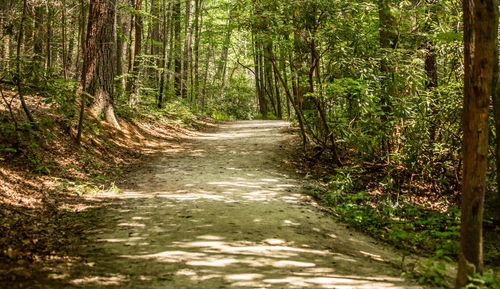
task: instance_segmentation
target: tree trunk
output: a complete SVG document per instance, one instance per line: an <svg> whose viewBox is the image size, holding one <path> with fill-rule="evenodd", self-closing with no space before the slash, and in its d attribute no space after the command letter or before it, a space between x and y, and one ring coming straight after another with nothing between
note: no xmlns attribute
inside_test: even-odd
<svg viewBox="0 0 500 289"><path fill-rule="evenodd" d="M136 105L139 101L138 81L139 73L140 63L137 58L141 54L142 42L142 33L143 25L142 16L136 13L142 9L142 0L131 0L134 1L133 6L136 11L132 17L130 35L129 64L128 73L130 77L127 84L127 91L129 94L129 104L132 106Z"/></svg>
<svg viewBox="0 0 500 289"><path fill-rule="evenodd" d="M385 130L382 142L382 149L388 157L392 148L390 135L392 130L388 124L389 116L392 111L392 106L391 99L395 92L395 84L393 80L394 74L395 73L394 66L388 61L389 57L387 57L387 50L392 50L397 47L398 35L394 28L395 19L391 12L391 8L388 0L378 0L379 28L379 35L380 47L382 50L384 55L380 63L380 70L382 74L381 81L380 102L382 108L381 121Z"/></svg>
<svg viewBox="0 0 500 289"><path fill-rule="evenodd" d="M464 65L465 69L464 82L464 99L462 124L463 130L463 161L462 206L460 248L456 284L456 288L461 288L468 283L468 276L472 276L474 272L483 273L482 225L483 217L484 194L486 189L488 157L488 131L489 101L493 94L495 56L498 43L498 0L463 0L464 43Z"/></svg>
<svg viewBox="0 0 500 289"><path fill-rule="evenodd" d="M121 76L124 72L124 64L126 63L127 51L127 39L126 35L128 35L130 30L130 26L128 13L124 13L123 11L119 10L117 13L117 23L118 27L117 28L119 32L117 35L117 44L116 67L116 76ZM125 91L126 87L126 77L121 77L116 83L118 90L117 96Z"/></svg>
<svg viewBox="0 0 500 289"><path fill-rule="evenodd" d="M46 36L45 41L46 39L45 64L45 69L48 70L52 67L52 51L51 47L52 33L52 16L53 8L48 4L49 0L46 3L46 13L47 17L46 26L47 24Z"/></svg>
<svg viewBox="0 0 500 289"><path fill-rule="evenodd" d="M10 36L5 23L9 23L10 19L9 14L11 7L11 3L7 1L3 2L0 2L0 21L2 25L0 27L0 35L3 42L1 46L2 51L1 56L2 62L0 62L6 73L9 69L10 63Z"/></svg>
<svg viewBox="0 0 500 289"><path fill-rule="evenodd" d="M188 94L188 73L190 65L191 59L191 52L192 30L192 12L191 14L193 2L192 0L187 0L186 3L185 21L184 32L185 36L184 49L183 62L182 81L182 85L181 94L182 98L187 98Z"/></svg>
<svg viewBox="0 0 500 289"><path fill-rule="evenodd" d="M99 117L103 112L107 122L119 129L120 127L114 113L114 78L116 43L116 25L115 21L117 0L90 0L86 46L83 69L82 86L84 91L93 96L93 101L90 108L91 112L95 117Z"/></svg>
<svg viewBox="0 0 500 289"><path fill-rule="evenodd" d="M181 96L182 77L181 72L182 74L182 64L181 60L182 54L181 31L181 0L172 0L175 1L173 9L174 33L174 88L176 96Z"/></svg>
<svg viewBox="0 0 500 289"><path fill-rule="evenodd" d="M220 94L222 96L225 85L225 79L227 67L227 61L230 42L232 32L231 23L231 13L230 9L227 9L227 18L228 16L226 28L227 29L225 37L222 48L221 55L218 67L217 69L216 80L221 79Z"/></svg>
<svg viewBox="0 0 500 289"><path fill-rule="evenodd" d="M86 52L85 45L86 45L87 23L88 15L87 17L88 9L87 10L85 6L86 6L86 0L80 0L80 12L79 35L79 45L77 51L76 66L78 75L80 80L83 78L82 71L83 73L83 59Z"/></svg>
<svg viewBox="0 0 500 289"><path fill-rule="evenodd" d="M202 0L195 0L194 23L194 30L195 34L194 41L194 89L193 87L194 93L194 99L198 99L199 95L199 56L200 36L202 24L201 13L200 13L203 4Z"/></svg>
<svg viewBox="0 0 500 289"><path fill-rule="evenodd" d="M495 204L493 207L495 211L494 217L496 218L496 222L500 224L500 160L500 77L498 57L499 55L498 44L495 51L496 55L494 59L496 60L493 81L494 79L493 90L493 104L494 112L495 130L496 134L495 139L495 147L496 165L497 187L496 197Z"/></svg>
<svg viewBox="0 0 500 289"><path fill-rule="evenodd" d="M167 75L167 61L169 57L167 51L167 46L169 38L168 38L171 34L171 2L169 2L168 7L165 2L167 0L163 0L162 7L163 5L163 28L162 51L162 72L160 78L160 87L157 107L162 110L163 106L165 88L165 84Z"/></svg>
<svg viewBox="0 0 500 289"><path fill-rule="evenodd" d="M62 27L62 51L63 77L66 81L67 79L67 57L66 52L67 54L66 47L66 13L65 0L62 0Z"/></svg>
<svg viewBox="0 0 500 289"><path fill-rule="evenodd" d="M17 41L16 66L16 71L15 82L17 86L21 105L26 115L28 120L31 124L32 127L36 128L35 122L25 101L24 96L22 80L21 73L21 49L23 38L23 34L24 30L23 26L26 19L27 0L23 0L23 7L22 16L20 22Z"/></svg>

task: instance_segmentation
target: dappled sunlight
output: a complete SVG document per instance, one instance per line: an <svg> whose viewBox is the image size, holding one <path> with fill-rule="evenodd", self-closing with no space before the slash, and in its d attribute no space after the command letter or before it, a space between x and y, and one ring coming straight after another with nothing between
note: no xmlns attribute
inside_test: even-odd
<svg viewBox="0 0 500 289"><path fill-rule="evenodd" d="M385 266L384 257L363 240L335 229L333 221L308 205L309 199L299 191L301 180L278 165L274 147L283 137L276 132L287 123L250 121L222 125L223 129L220 133L206 134L192 141L190 149L177 155L172 154L143 166L143 171L130 179L119 193L105 193L102 197L118 199L124 205L110 209L113 215L114 226L103 229L95 240L96 248L89 248L90 253L98 255L92 260L96 265L84 267L85 277L74 277L72 283L78 286L96 288L111 286L127 288L369 288L419 288L407 286L403 278L391 278L390 268L382 271L376 266ZM102 274L103 270L114 274Z"/></svg>
<svg viewBox="0 0 500 289"><path fill-rule="evenodd" d="M128 279L124 276L119 274L112 274L112 276L92 276L86 277L79 279L75 279L71 281L72 284L77 285L83 285L83 286L91 284L93 285L104 286L112 286L110 285L116 286L127 280Z"/></svg>

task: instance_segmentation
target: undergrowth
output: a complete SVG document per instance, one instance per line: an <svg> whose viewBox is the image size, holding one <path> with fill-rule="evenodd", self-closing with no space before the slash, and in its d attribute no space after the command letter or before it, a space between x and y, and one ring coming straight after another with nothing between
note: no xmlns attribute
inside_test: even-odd
<svg viewBox="0 0 500 289"><path fill-rule="evenodd" d="M336 170L334 174L325 178L323 183L314 182L312 177L307 177L310 181L307 193L320 200L338 216L340 220L353 226L404 251L417 253L432 257L428 263L419 264L411 274L419 281L424 284L431 284L438 287L445 287L446 270L444 261L449 262L456 260L459 252L460 224L460 210L455 206L449 206L444 210L438 210L415 204L406 195L383 190L386 180L380 180L380 189L359 189L365 185L360 176L363 172L362 168L348 166ZM495 248L495 242L485 242L484 256L486 263L495 266L499 263L498 252L500 248ZM469 288L499 288L498 278L484 276L478 287L466 287Z"/></svg>

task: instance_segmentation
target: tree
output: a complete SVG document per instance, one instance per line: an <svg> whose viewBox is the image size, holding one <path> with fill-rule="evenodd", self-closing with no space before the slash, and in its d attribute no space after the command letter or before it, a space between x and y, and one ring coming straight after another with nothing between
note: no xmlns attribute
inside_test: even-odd
<svg viewBox="0 0 500 289"><path fill-rule="evenodd" d="M116 44L116 26L115 19L117 4L116 0L91 0L89 9L86 45L82 75L82 86L84 91L94 97L89 111L97 118L104 112L105 120L117 128L120 128L114 112L114 79Z"/></svg>
<svg viewBox="0 0 500 289"><path fill-rule="evenodd" d="M142 0L132 0L132 3L134 10L132 17L130 29L130 35L129 62L128 73L130 77L127 84L127 91L129 94L129 102L131 106L137 104L139 98L138 85L138 78L140 66L137 57L141 54L143 21L140 12L142 8Z"/></svg>
<svg viewBox="0 0 500 289"><path fill-rule="evenodd" d="M182 64L181 59L182 55L181 50L182 52L181 33L181 0L173 0L174 2L172 15L174 23L173 22L174 40L174 87L176 96L181 96L182 77L181 72L182 74Z"/></svg>
<svg viewBox="0 0 500 289"><path fill-rule="evenodd" d="M484 196L487 178L486 173L488 162L488 126L489 102L494 90L494 81L495 65L498 61L496 52L498 43L498 0L492 0L482 1L478 0L463 0L464 39L464 63L465 71L464 80L462 125L463 129L463 169L462 192L462 210L460 248L456 284L456 289L461 288L468 283L468 278L476 272L483 273L482 225Z"/></svg>

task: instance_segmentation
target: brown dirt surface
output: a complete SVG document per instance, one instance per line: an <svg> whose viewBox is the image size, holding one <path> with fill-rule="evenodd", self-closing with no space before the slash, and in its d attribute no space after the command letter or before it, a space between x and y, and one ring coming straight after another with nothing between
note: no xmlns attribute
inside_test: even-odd
<svg viewBox="0 0 500 289"><path fill-rule="evenodd" d="M208 133L192 134L177 144L167 146L164 152L130 169L123 182L117 184L121 191L100 192L93 201L107 204L100 208L91 209L93 222L84 222L82 237L67 255L79 257L46 262L46 278L25 278L22 285L28 288L422 288L412 281L401 277L393 262L401 256L394 249L346 226L320 210L312 199L302 194L303 179L284 163L288 153L284 148L294 137L284 131L290 124L282 121L240 121L223 124L218 130Z"/></svg>

